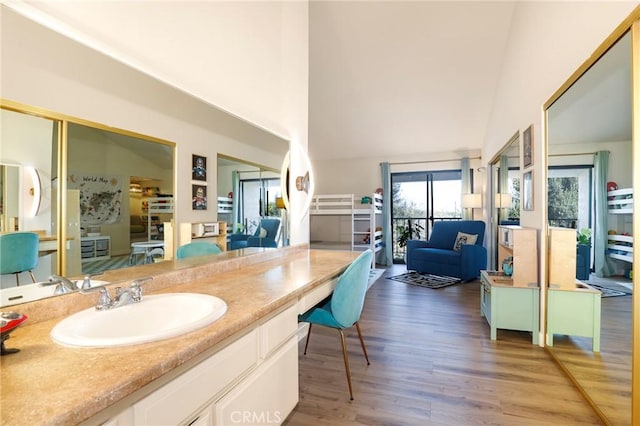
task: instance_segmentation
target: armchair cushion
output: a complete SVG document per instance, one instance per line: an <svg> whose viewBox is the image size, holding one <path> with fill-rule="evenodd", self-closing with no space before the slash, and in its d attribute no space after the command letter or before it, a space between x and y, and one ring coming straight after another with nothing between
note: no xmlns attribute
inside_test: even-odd
<svg viewBox="0 0 640 426"><path fill-rule="evenodd" d="M407 241L407 269L423 273L429 273L457 277L464 281L478 278L481 269L486 269L487 261L487 251L483 245L485 226L484 222L478 221L462 220L464 221L448 221L436 222L433 227L430 241L412 240ZM466 244L459 244L459 250L455 250L459 234L466 234ZM468 236L476 236L475 241L471 242L474 238Z"/></svg>
<svg viewBox="0 0 640 426"><path fill-rule="evenodd" d="M463 244L475 244L477 240L478 235L476 234L469 234L461 232L458 232L455 243L454 242L453 250L458 251L460 251Z"/></svg>

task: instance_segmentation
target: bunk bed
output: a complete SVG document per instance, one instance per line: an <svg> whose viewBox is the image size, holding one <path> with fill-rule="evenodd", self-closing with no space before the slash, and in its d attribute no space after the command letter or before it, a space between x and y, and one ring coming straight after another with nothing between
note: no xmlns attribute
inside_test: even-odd
<svg viewBox="0 0 640 426"><path fill-rule="evenodd" d="M310 245L312 248L325 249L361 251L371 249L374 254L372 265L375 269L375 254L382 249L382 219L383 197L378 192L364 197L360 197L352 194L315 195L312 200L309 211L312 224ZM314 222L320 217L335 218L319 224Z"/></svg>
<svg viewBox="0 0 640 426"><path fill-rule="evenodd" d="M166 197L153 197L147 199L147 229L148 237L147 241L158 240L163 240L163 230L157 228L158 226L162 226L162 222L158 223L154 222L153 215L162 214L172 214L174 211L174 198L170 196Z"/></svg>

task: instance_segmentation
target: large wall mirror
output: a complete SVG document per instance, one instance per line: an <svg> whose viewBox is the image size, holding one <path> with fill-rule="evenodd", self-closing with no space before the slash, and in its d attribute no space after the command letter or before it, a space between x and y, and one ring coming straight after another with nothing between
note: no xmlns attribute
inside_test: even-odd
<svg viewBox="0 0 640 426"><path fill-rule="evenodd" d="M288 245L289 226L287 218L287 211L283 199L283 195L280 170L257 164L222 154L218 154L217 163L218 215L218 220L227 222L228 244L228 249L240 248L241 244L236 244L234 240L243 241L244 236L252 236L259 232L264 219L268 219L277 226L268 229L274 233L268 236L270 244L280 247ZM288 143L283 142L275 147L284 158L288 149Z"/></svg>
<svg viewBox="0 0 640 426"><path fill-rule="evenodd" d="M131 256L132 244L143 241L162 241L162 223L172 220L174 212L170 209L150 213L150 201L170 203L174 190L174 144L129 132L107 129L99 125L69 121L65 118L37 116L34 110L7 109L4 104L0 111L2 123L2 141L0 155L2 165L2 232L33 231L39 233L38 263L32 271L37 282L47 281L51 275L79 276L133 266L139 263L139 257ZM35 286L27 273L22 273L16 278L13 273L0 276L2 289L2 305L13 304L53 295L54 288ZM34 179L28 180L24 169L36 170L40 187L38 191L34 190ZM36 211L30 207L36 201L40 204ZM66 130L65 135L58 131L63 125Z"/></svg>
<svg viewBox="0 0 640 426"><path fill-rule="evenodd" d="M575 229L575 275L579 285L585 283L601 292L599 319L596 312L593 317L600 328L600 352L594 351L593 339L587 336L554 334L552 344L546 347L590 400L603 419L614 425L632 425L632 365L638 365L633 360L633 315L636 284L630 278L634 253L634 227L633 196L634 163L632 125L634 119L632 95L632 33L622 28L602 45L592 63L586 63L546 105L547 147L546 169L547 177L547 225L551 230L555 227ZM593 316L580 311L567 321L581 322ZM565 293L588 292L588 288ZM555 321L548 312L546 321ZM569 331L577 324L566 324Z"/></svg>
<svg viewBox="0 0 640 426"><path fill-rule="evenodd" d="M520 133L516 132L507 142L495 157L491 161L489 167L489 183L490 199L489 210L490 235L489 266L490 270L500 270L500 265L504 259L498 259L498 228L499 224L508 225L519 225L520 221Z"/></svg>

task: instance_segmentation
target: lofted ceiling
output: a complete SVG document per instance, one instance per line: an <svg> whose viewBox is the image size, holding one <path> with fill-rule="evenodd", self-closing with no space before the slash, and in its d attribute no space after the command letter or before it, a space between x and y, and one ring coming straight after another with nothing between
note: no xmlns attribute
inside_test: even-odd
<svg viewBox="0 0 640 426"><path fill-rule="evenodd" d="M309 152L314 160L347 159L369 157L389 158L434 153L453 152L461 157L481 151L488 126L517 1L318 1L309 2ZM143 2L102 2L39 4L40 9L79 31L83 31L99 43L139 63L152 64L156 76L172 76L162 80L177 88L184 79L197 84L189 89L191 94L213 105L218 105L210 85L210 70L217 68L210 29L219 2L160 2L153 7L174 8L176 13L149 13ZM188 44L190 52L204 52L198 55L187 55L183 47ZM256 1L257 14L261 3Z"/></svg>
<svg viewBox="0 0 640 426"><path fill-rule="evenodd" d="M310 153L313 159L402 156L419 153L457 152L464 156L465 151L480 150L486 133L510 29L514 2L312 2L310 6Z"/></svg>

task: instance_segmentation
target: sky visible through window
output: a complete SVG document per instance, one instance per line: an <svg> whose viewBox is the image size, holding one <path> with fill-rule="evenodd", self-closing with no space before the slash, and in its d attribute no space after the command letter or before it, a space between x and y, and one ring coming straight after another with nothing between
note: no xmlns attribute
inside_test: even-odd
<svg viewBox="0 0 640 426"><path fill-rule="evenodd" d="M461 180L443 180L441 181L434 181L433 185L434 189L433 199L434 203L434 217L459 217L461 214L460 202L461 198ZM406 200L409 205L413 205L417 211L422 212L423 218L426 213L426 182L402 182L399 191L400 198Z"/></svg>

